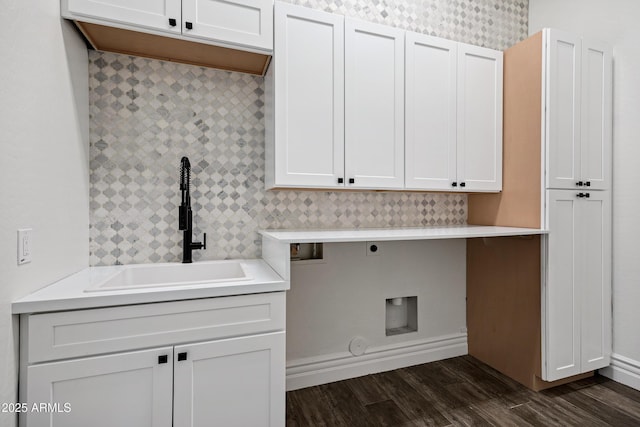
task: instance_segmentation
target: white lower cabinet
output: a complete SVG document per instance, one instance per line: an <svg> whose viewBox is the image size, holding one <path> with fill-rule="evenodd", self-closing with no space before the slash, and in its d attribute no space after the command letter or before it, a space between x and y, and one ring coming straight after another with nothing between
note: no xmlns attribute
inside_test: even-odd
<svg viewBox="0 0 640 427"><path fill-rule="evenodd" d="M611 348L611 206L610 193L606 191L579 192L574 190L551 190L547 192L548 222L549 233L546 247L547 267L543 298L544 308L544 350L543 380L552 381L604 367L609 365Z"/></svg>
<svg viewBox="0 0 640 427"><path fill-rule="evenodd" d="M284 292L273 293L65 312L25 315L21 319L21 356L20 401L27 404L28 410L20 415L20 427L99 427L274 426L282 426L285 422L285 367ZM69 345L74 358L61 360L47 360L61 357L57 349ZM46 336L51 338L44 346L31 352L28 343ZM88 326L94 331L93 338L85 340L82 335ZM128 342L132 351L121 351L124 342ZM135 349L153 343L159 344L150 349ZM235 336L240 331L244 331L244 336ZM94 351L109 354L93 355ZM161 345L173 341L174 345ZM95 340L102 342L95 347Z"/></svg>
<svg viewBox="0 0 640 427"><path fill-rule="evenodd" d="M285 352L285 338L284 331L265 335L236 338L218 341L177 346L174 350L175 369L174 367L174 427L209 426L243 427L248 426L263 427L284 425L282 410L285 404L284 384Z"/></svg>
<svg viewBox="0 0 640 427"><path fill-rule="evenodd" d="M173 366L170 346L162 348L35 365L27 367L29 411L21 416L21 426L84 427L142 426L171 427ZM58 405L56 411L44 410L40 412L32 410L32 404L51 404ZM166 363L159 363L159 357L167 357Z"/></svg>

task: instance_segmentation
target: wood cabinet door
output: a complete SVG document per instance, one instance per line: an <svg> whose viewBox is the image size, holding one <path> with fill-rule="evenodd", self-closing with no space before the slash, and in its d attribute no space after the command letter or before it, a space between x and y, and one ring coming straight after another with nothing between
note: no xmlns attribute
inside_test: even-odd
<svg viewBox="0 0 640 427"><path fill-rule="evenodd" d="M545 31L546 41L546 111L545 115L546 153L546 184L549 189L573 189L578 188L576 184L582 180L580 168L581 148L581 133L580 118L582 85L581 84L581 61L582 51L580 38L570 34L555 30Z"/></svg>
<svg viewBox="0 0 640 427"><path fill-rule="evenodd" d="M581 346L580 341L581 303L580 284L577 276L579 267L577 260L580 254L575 251L580 248L578 240L580 231L579 227L578 208L579 200L577 191L549 190L547 194L547 223L549 231L547 238L547 248L546 279L543 285L543 337L544 341L543 380L552 381L581 373Z"/></svg>
<svg viewBox="0 0 640 427"><path fill-rule="evenodd" d="M579 246L576 250L580 264L579 289L581 312L581 372L586 372L609 366L612 342L611 307L611 204L610 191L589 191L589 198L583 198L578 202L579 208L580 229L579 234Z"/></svg>
<svg viewBox="0 0 640 427"><path fill-rule="evenodd" d="M228 43L270 51L273 47L273 0L182 0L182 33L186 36L217 40Z"/></svg>
<svg viewBox="0 0 640 427"><path fill-rule="evenodd" d="M611 189L612 117L612 61L611 48L605 44L582 39L582 55L581 78L582 82L581 105L581 122L580 179L586 183L592 189Z"/></svg>
<svg viewBox="0 0 640 427"><path fill-rule="evenodd" d="M32 365L27 368L27 399L29 404L57 404L60 410L37 412L31 411L21 415L27 418L23 425L30 427L172 427L172 403L173 347L155 349L124 353L58 362ZM69 403L69 412L64 411L64 403Z"/></svg>
<svg viewBox="0 0 640 427"><path fill-rule="evenodd" d="M275 9L275 56L272 64L275 82L275 137L272 143L275 147L274 187L344 187L344 17L298 6L277 2Z"/></svg>
<svg viewBox="0 0 640 427"><path fill-rule="evenodd" d="M452 184L456 179L456 113L457 91L457 43L447 40L407 31L405 42L405 66L406 70L405 97L405 183L406 189L453 190Z"/></svg>
<svg viewBox="0 0 640 427"><path fill-rule="evenodd" d="M404 186L404 30L377 24L345 18L345 177L347 188L400 189Z"/></svg>
<svg viewBox="0 0 640 427"><path fill-rule="evenodd" d="M497 192L502 189L502 131L503 79L503 52L459 43L458 48L457 125L457 182L461 190L470 191L492 191Z"/></svg>
<svg viewBox="0 0 640 427"><path fill-rule="evenodd" d="M222 426L229 427L261 426L278 427L285 425L285 332L228 339L204 343L175 346L174 403L174 427Z"/></svg>
<svg viewBox="0 0 640 427"><path fill-rule="evenodd" d="M87 17L133 25L152 29L180 34L181 30L180 24L181 20L181 0L133 0L129 1L115 0L66 0L67 9L73 17ZM170 19L175 19L175 25L171 26ZM63 14L64 12L65 0L63 0Z"/></svg>

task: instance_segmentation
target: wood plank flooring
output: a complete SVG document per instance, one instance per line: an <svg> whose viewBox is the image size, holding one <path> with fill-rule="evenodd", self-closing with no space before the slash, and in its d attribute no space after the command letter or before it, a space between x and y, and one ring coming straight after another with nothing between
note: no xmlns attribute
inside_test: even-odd
<svg viewBox="0 0 640 427"><path fill-rule="evenodd" d="M287 393L287 426L341 426L350 427L399 426L631 426L640 426L640 392L599 376L535 393L470 356L464 356L446 360L293 391Z"/></svg>

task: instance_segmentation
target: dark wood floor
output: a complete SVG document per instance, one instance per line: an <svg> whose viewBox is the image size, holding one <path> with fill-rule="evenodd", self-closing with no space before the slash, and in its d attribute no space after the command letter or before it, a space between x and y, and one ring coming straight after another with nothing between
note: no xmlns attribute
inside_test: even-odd
<svg viewBox="0 0 640 427"><path fill-rule="evenodd" d="M367 426L436 426L463 425L486 426L640 426L640 392L599 376L561 386L538 393L529 390L470 356L464 356L446 360L294 391L287 393L287 426Z"/></svg>

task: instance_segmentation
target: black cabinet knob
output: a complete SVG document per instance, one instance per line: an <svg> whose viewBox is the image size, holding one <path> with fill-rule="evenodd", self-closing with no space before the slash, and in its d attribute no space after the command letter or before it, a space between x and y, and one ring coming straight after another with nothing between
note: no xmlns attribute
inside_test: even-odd
<svg viewBox="0 0 640 427"><path fill-rule="evenodd" d="M168 356L166 355L161 355L159 356L158 357L158 364L164 364L168 362Z"/></svg>
<svg viewBox="0 0 640 427"><path fill-rule="evenodd" d="M582 186L585 184L581 181L579 181L575 184L578 186Z"/></svg>
<svg viewBox="0 0 640 427"><path fill-rule="evenodd" d="M190 22L185 22L185 25L186 29L191 30L193 29L193 24Z"/></svg>
<svg viewBox="0 0 640 427"><path fill-rule="evenodd" d="M340 184L344 183L344 178L340 177L341 178L338 178L337 182Z"/></svg>
<svg viewBox="0 0 640 427"><path fill-rule="evenodd" d="M349 178L349 184L354 184L355 182L355 178Z"/></svg>
<svg viewBox="0 0 640 427"><path fill-rule="evenodd" d="M177 24L176 19L174 18L169 18L169 24L171 27L175 27Z"/></svg>
<svg viewBox="0 0 640 427"><path fill-rule="evenodd" d="M457 185L457 182L452 182L451 186L453 187L457 187L458 183Z"/></svg>
<svg viewBox="0 0 640 427"><path fill-rule="evenodd" d="M187 360L187 352L182 352L178 353L178 361L182 361Z"/></svg>
<svg viewBox="0 0 640 427"><path fill-rule="evenodd" d="M591 186L591 185L590 181L586 181L585 184L585 186Z"/></svg>
<svg viewBox="0 0 640 427"><path fill-rule="evenodd" d="M584 193L578 193L576 196L579 198L581 198L585 197Z"/></svg>
<svg viewBox="0 0 640 427"><path fill-rule="evenodd" d="M460 185L460 187L466 187L466 183L465 182L461 182Z"/></svg>
<svg viewBox="0 0 640 427"><path fill-rule="evenodd" d="M590 197L590 193L586 193L585 192L584 197L589 198Z"/></svg>

